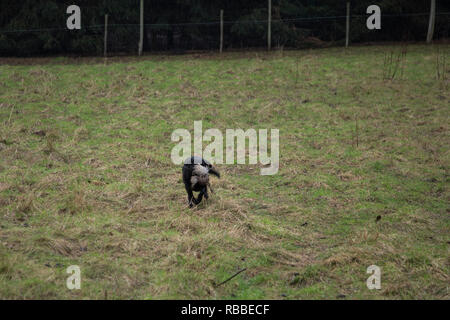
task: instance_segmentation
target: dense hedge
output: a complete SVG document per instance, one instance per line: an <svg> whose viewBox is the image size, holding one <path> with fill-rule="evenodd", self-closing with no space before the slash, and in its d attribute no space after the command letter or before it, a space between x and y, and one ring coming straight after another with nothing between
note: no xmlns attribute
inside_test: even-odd
<svg viewBox="0 0 450 320"><path fill-rule="evenodd" d="M97 55L103 53L103 26L105 13L109 13L109 52L136 52L139 34L139 0L69 1L43 0L1 0L0 5L0 55L84 54L89 55ZM217 49L219 40L218 33L219 27L217 23L220 9L224 9L225 19L224 43L226 48L265 47L267 32L267 0L227 1L223 0L145 0L145 32L144 51L165 50ZM317 45L337 44L342 42L345 35L345 0L272 0L272 16L274 21L272 29L273 46L299 47ZM352 18L351 41L356 42L372 41L425 40L428 22L428 15L406 15L406 13L428 13L430 4L428 0L361 0L352 2L352 15L362 15ZM369 4L378 4L382 9L382 30L376 32L370 31L365 27L366 9ZM75 31L66 30L66 8L72 4L76 4L81 7L82 29ZM448 37L450 26L450 15L438 15L435 38ZM437 0L437 12L450 12L450 2L446 0ZM323 17L317 20L294 20L300 18ZM330 19L324 17L336 17Z"/></svg>

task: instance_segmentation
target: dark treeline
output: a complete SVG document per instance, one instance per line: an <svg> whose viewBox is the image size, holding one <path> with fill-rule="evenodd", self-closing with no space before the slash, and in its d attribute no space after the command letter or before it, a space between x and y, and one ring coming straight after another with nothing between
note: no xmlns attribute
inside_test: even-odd
<svg viewBox="0 0 450 320"><path fill-rule="evenodd" d="M44 0L1 0L0 5L0 55L12 55L17 56L55 54L74 54L97 55L103 52L104 15L109 14L108 43L108 51L112 53L137 52L139 37L139 0L115 0L93 1L86 0L68 1ZM224 9L224 49L263 47L267 46L267 0L227 1L223 0L145 0L145 12L144 51L152 51L217 50L219 43L219 10ZM341 45L344 41L346 4L346 0L272 0L272 46L298 48L312 46ZM360 0L351 2L351 42L400 41L424 41L427 34L430 0ZM450 26L450 10L450 0L437 0L437 11L435 39L448 37ZM366 8L373 3L379 5L382 10L382 30L375 30L366 29ZM67 30L66 21L69 16L66 12L67 6L77 4L81 9L81 30Z"/></svg>

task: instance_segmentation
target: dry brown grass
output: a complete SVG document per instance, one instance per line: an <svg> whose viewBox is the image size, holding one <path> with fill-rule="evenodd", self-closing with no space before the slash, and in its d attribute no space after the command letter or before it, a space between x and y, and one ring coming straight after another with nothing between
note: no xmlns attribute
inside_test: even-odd
<svg viewBox="0 0 450 320"><path fill-rule="evenodd" d="M288 298L394 298L448 299L448 207L449 199L448 80L435 78L435 54L426 47L410 46L403 61L403 77L387 80L382 77L383 56L393 49L382 47L319 50L271 55L256 52L176 57L112 58L105 65L103 59L1 59L0 78L0 298L210 298ZM259 176L260 165L219 166L223 179L213 181L215 195L191 211L187 207L180 167L170 163L171 133L176 128L192 129L193 121L201 118L205 128L279 128L281 133L280 172L272 177ZM82 270L82 291L67 291L65 268L76 263ZM374 263L382 268L382 291L371 291L366 288L366 268ZM245 271L219 287L215 286L245 267Z"/></svg>

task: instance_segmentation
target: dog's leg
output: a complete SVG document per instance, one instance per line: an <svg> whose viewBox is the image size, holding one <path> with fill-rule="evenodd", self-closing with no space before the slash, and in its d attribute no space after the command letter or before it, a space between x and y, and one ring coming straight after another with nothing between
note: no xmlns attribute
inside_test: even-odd
<svg viewBox="0 0 450 320"><path fill-rule="evenodd" d="M188 201L189 207L191 207L192 208L194 204L197 204L197 201L194 196L192 190L187 190L188 196Z"/></svg>
<svg viewBox="0 0 450 320"><path fill-rule="evenodd" d="M202 201L204 194L204 190L205 189L201 190L196 200L196 204L198 204Z"/></svg>
<svg viewBox="0 0 450 320"><path fill-rule="evenodd" d="M208 187L206 185L202 191L206 200L208 200L209 196L208 193L208 189L207 191Z"/></svg>

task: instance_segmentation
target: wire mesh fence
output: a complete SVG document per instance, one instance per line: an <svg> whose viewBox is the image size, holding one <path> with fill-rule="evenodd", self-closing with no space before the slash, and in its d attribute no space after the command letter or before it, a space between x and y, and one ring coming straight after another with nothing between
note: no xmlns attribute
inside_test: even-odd
<svg viewBox="0 0 450 320"><path fill-rule="evenodd" d="M105 30L104 13L87 8L83 12L83 23L80 30L68 30L64 19L55 28L37 24L35 28L10 28L0 30L0 55L37 55L50 54L103 55L105 42L104 37ZM147 52L168 52L180 53L198 50L218 51L220 46L220 28L219 11L217 17L211 21L165 22L158 22L150 15L145 15L143 50ZM325 16L309 16L281 18L276 14L271 23L271 48L299 48L344 45L346 34L346 18L344 10L343 15ZM396 14L382 13L381 30L369 30L365 24L369 15L350 15L350 43L384 42L391 41L425 41L428 28L429 12L406 14ZM225 12L223 20L223 50L267 48L268 23L266 7L255 11L251 16L245 15L237 19ZM131 18L137 23L123 23L123 17L116 17L112 11L108 13L109 19L107 30L108 34L106 43L108 55L137 54L140 36L139 7L134 14ZM436 16L434 39L444 39L449 37L450 25L450 12L439 12Z"/></svg>

